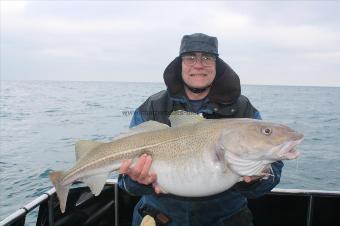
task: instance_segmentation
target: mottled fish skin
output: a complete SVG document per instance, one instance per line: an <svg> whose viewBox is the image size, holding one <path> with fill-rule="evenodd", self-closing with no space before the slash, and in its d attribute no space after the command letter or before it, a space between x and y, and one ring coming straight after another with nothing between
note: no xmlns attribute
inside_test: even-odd
<svg viewBox="0 0 340 226"><path fill-rule="evenodd" d="M144 153L151 155L153 160L151 170L157 172L157 181L163 191L181 196L205 196L219 193L227 189L239 181L245 176L257 175L271 163L278 160L297 158L298 154L293 148L302 141L303 135L294 131L287 126L251 119L219 119L209 120L197 115L184 116L182 112L174 112L170 118L172 127L153 121L146 122L135 128L130 132L115 139L111 142L105 143L86 141L79 141L76 145L77 162L72 168L64 172L52 172L50 178L56 188L62 212L65 210L67 195L70 185L76 181L82 181L86 183L94 194L98 195L101 191L109 174L119 169L122 160L127 159L135 160Z"/></svg>

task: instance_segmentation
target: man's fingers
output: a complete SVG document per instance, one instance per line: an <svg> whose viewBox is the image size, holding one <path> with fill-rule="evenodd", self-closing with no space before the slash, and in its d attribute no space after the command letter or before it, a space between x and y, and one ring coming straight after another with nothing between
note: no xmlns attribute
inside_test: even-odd
<svg viewBox="0 0 340 226"><path fill-rule="evenodd" d="M129 175L133 180L138 180L144 166L146 159L146 155L144 154L141 156L140 156L135 165L133 168L131 168Z"/></svg>
<svg viewBox="0 0 340 226"><path fill-rule="evenodd" d="M129 160L124 160L121 165L119 172L122 174L124 174L128 173L130 165L131 165L132 161L131 159L127 159Z"/></svg>
<svg viewBox="0 0 340 226"><path fill-rule="evenodd" d="M152 188L153 187L156 194L160 194L161 192L161 190L158 184L156 183L158 182L156 182L152 184Z"/></svg>
<svg viewBox="0 0 340 226"><path fill-rule="evenodd" d="M147 156L145 160L143 168L140 174L139 179L142 180L148 177L149 175L149 171L152 163L152 159L151 156Z"/></svg>
<svg viewBox="0 0 340 226"><path fill-rule="evenodd" d="M252 181L251 177L249 176L245 176L243 177L244 181L244 182L248 183Z"/></svg>
<svg viewBox="0 0 340 226"><path fill-rule="evenodd" d="M257 180L263 177L264 176L244 176L243 178L244 182L249 183L253 181Z"/></svg>
<svg viewBox="0 0 340 226"><path fill-rule="evenodd" d="M120 173L122 173L126 174L130 176L132 180L136 181L139 183L147 185L150 184L154 183L156 181L157 177L155 173L149 173L152 162L152 157L145 154L142 154L138 159L136 163L133 167L131 167L132 161L133 160L124 160L120 168Z"/></svg>
<svg viewBox="0 0 340 226"><path fill-rule="evenodd" d="M157 179L157 175L154 173L150 173L146 179L145 184L151 184L155 183Z"/></svg>

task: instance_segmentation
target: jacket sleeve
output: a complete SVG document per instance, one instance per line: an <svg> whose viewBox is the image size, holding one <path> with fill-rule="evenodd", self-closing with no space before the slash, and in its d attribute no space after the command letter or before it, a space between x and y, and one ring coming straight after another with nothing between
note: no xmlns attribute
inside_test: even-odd
<svg viewBox="0 0 340 226"><path fill-rule="evenodd" d="M283 163L282 161L278 161L271 164L272 170L273 175L270 176L266 179L260 179L260 180L249 183L244 182L240 182L233 187L245 196L245 197L250 198L256 198L261 196L267 193L273 189L280 181L282 168L284 164Z"/></svg>
<svg viewBox="0 0 340 226"><path fill-rule="evenodd" d="M143 185L133 180L127 175L119 175L118 180L118 185L119 187L127 192L131 195L139 196L144 195L150 194L154 192L152 186L150 185ZM134 113L133 117L130 123L130 128L136 126L141 123L145 121L144 120L141 113L140 113L138 109L134 112Z"/></svg>
<svg viewBox="0 0 340 226"><path fill-rule="evenodd" d="M255 110L253 114L253 119L255 119L262 120L262 119L261 115L259 111Z"/></svg>
<svg viewBox="0 0 340 226"><path fill-rule="evenodd" d="M142 115L139 110L138 108L137 111L136 109L131 120L129 127L130 128L134 127L144 122L145 121Z"/></svg>
<svg viewBox="0 0 340 226"><path fill-rule="evenodd" d="M119 175L118 180L118 186L122 189L129 193L131 195L135 196L139 196L146 195L154 193L153 189L151 185L143 185L133 180L127 175Z"/></svg>

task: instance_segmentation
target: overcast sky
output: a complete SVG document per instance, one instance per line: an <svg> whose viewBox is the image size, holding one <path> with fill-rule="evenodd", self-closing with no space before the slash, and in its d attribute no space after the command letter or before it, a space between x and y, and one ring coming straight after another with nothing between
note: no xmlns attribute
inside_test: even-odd
<svg viewBox="0 0 340 226"><path fill-rule="evenodd" d="M72 1L34 1L0 0L1 8L1 80L64 80L87 81L130 81L161 82L164 69L171 60L178 55L181 37L185 34L201 32L218 37L220 55L239 75L243 84L315 85L328 86L340 86L340 1L334 1L215 1L89 1L76 0Z"/></svg>

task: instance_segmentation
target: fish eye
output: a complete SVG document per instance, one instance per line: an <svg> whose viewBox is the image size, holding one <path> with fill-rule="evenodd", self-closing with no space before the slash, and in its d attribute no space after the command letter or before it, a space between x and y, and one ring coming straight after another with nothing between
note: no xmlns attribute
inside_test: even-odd
<svg viewBox="0 0 340 226"><path fill-rule="evenodd" d="M272 129L268 128L262 128L262 133L266 135L270 135L272 133Z"/></svg>

